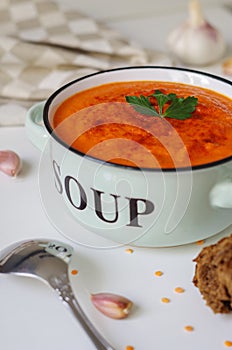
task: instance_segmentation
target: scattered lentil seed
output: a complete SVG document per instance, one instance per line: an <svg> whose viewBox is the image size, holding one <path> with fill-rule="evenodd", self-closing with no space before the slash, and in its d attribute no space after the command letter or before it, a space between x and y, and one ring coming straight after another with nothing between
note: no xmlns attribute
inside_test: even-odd
<svg viewBox="0 0 232 350"><path fill-rule="evenodd" d="M78 270L77 269L73 269L71 272L72 275L77 275L78 274Z"/></svg>
<svg viewBox="0 0 232 350"><path fill-rule="evenodd" d="M199 240L195 243L198 245L200 245L204 244L205 240Z"/></svg>
<svg viewBox="0 0 232 350"><path fill-rule="evenodd" d="M176 287L174 290L175 292L181 294L179 293L183 293L186 291L181 287Z"/></svg>
<svg viewBox="0 0 232 350"><path fill-rule="evenodd" d="M183 328L188 332L192 332L194 330L193 326L187 325Z"/></svg>
<svg viewBox="0 0 232 350"><path fill-rule="evenodd" d="M170 299L166 297L162 297L164 298L161 298L161 301L164 303L169 303L170 301Z"/></svg>
<svg viewBox="0 0 232 350"><path fill-rule="evenodd" d="M227 341L224 342L224 345L227 347L232 347L232 341L227 340Z"/></svg>
<svg viewBox="0 0 232 350"><path fill-rule="evenodd" d="M125 250L127 254L128 253L131 254L135 251L133 249L129 248Z"/></svg>
<svg viewBox="0 0 232 350"><path fill-rule="evenodd" d="M159 270L155 271L154 275L158 277L161 277L163 274L163 272Z"/></svg>

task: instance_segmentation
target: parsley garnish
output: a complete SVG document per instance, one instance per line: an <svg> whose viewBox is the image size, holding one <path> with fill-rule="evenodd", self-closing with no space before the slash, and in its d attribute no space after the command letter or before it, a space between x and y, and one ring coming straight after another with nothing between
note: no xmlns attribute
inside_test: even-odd
<svg viewBox="0 0 232 350"><path fill-rule="evenodd" d="M157 116L162 118L165 117L183 120L191 117L192 114L195 110L198 100L195 96L189 96L186 98L178 98L176 94L172 93L168 94L163 94L160 90L156 90L153 94L147 97L142 95L140 97L134 96L125 96L127 102L132 105L135 110L140 113L145 115L152 116ZM152 105L150 99L155 98L159 104L157 109ZM168 102L168 106L164 112L164 107Z"/></svg>

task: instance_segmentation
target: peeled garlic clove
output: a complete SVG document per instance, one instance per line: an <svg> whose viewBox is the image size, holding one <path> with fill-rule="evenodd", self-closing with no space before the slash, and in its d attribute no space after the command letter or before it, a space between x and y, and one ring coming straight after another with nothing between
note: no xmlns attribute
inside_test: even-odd
<svg viewBox="0 0 232 350"><path fill-rule="evenodd" d="M110 293L100 293L96 294L92 294L91 297L92 302L95 307L101 312L105 315L111 318L116 319L122 319L127 317L133 305L133 303L128 299L122 296Z"/></svg>
<svg viewBox="0 0 232 350"><path fill-rule="evenodd" d="M225 52L226 46L225 41L222 35L218 30L205 20L198 0L191 0L189 4L189 19L184 23L169 34L168 39L168 44L170 52L180 61L186 64L195 65L206 65L214 62L221 58Z"/></svg>
<svg viewBox="0 0 232 350"><path fill-rule="evenodd" d="M0 171L8 175L13 177L17 176L21 168L21 161L18 155L14 152L10 150L3 150L5 151L0 151Z"/></svg>

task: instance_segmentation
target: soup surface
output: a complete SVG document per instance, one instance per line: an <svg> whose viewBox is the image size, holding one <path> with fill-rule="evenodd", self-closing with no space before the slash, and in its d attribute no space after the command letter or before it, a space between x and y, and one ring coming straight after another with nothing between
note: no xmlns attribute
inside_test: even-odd
<svg viewBox="0 0 232 350"><path fill-rule="evenodd" d="M65 100L57 109L53 117L52 125L58 137L68 145L83 153L108 162L145 168L173 168L193 166L214 162L232 155L232 99L210 90L195 86L170 82L148 81L129 81L127 82L118 82L105 84L79 92ZM198 98L198 103L190 118L183 120L172 118L164 118L145 115L138 112L125 100L125 96L150 96L156 89L165 94L174 93L179 97L193 96Z"/></svg>

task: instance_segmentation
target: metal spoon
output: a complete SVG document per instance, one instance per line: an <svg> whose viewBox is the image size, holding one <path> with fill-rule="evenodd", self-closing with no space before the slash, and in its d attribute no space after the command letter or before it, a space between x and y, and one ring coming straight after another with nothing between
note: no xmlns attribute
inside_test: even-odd
<svg viewBox="0 0 232 350"><path fill-rule="evenodd" d="M63 302L69 307L84 329L98 350L115 350L102 336L87 317L74 296L70 283L68 275L68 266L73 251L72 247L58 241L36 240L29 240L11 245L0 253L0 273L12 273L21 275L34 277L40 279L52 287L56 291Z"/></svg>

